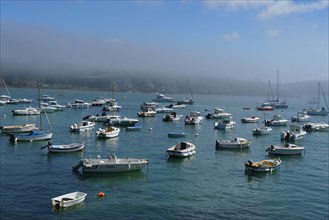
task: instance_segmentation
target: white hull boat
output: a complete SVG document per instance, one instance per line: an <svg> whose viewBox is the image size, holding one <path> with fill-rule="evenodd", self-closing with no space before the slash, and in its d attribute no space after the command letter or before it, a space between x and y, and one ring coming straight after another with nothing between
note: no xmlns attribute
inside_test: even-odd
<svg viewBox="0 0 329 220"><path fill-rule="evenodd" d="M298 146L294 144L286 144L283 146L279 146L271 145L266 151L270 152L269 153L269 154L278 155L295 155L300 154L304 151L304 147Z"/></svg>
<svg viewBox="0 0 329 220"><path fill-rule="evenodd" d="M84 173L105 173L120 172L124 172L140 170L146 165L148 164L148 160L143 159L127 158L117 158L115 154L111 154L109 158L103 159L82 159L79 164L73 167L73 171L78 171L78 170L81 166Z"/></svg>
<svg viewBox="0 0 329 220"><path fill-rule="evenodd" d="M246 171L259 172L271 172L275 170L280 166L281 162L282 161L278 158L273 158L275 159L268 159L256 162L252 162L250 159L246 164L245 162L245 169Z"/></svg>
<svg viewBox="0 0 329 220"><path fill-rule="evenodd" d="M209 113L205 116L207 120L208 119L223 119L223 118L231 116L231 114L230 113L226 113L224 110L219 108L215 108L213 113Z"/></svg>
<svg viewBox="0 0 329 220"><path fill-rule="evenodd" d="M256 128L252 130L254 136L267 135L271 133L272 129L271 127L263 127L259 128Z"/></svg>
<svg viewBox="0 0 329 220"><path fill-rule="evenodd" d="M80 132L92 130L94 128L95 124L94 122L86 121L81 121L80 123L71 125L70 127L70 131L73 132Z"/></svg>
<svg viewBox="0 0 329 220"><path fill-rule="evenodd" d="M229 130L234 128L235 126L235 122L231 116L227 116L229 117L223 117L220 121L216 122L215 121L214 128L214 129L225 130Z"/></svg>
<svg viewBox="0 0 329 220"><path fill-rule="evenodd" d="M82 192L73 192L71 193L65 194L51 199L52 203L52 205L56 207L57 208L63 208L75 205L82 203L87 195L86 193Z"/></svg>
<svg viewBox="0 0 329 220"><path fill-rule="evenodd" d="M307 114L307 113L303 111L304 112L298 112L296 116L292 116L291 121L294 122L306 122L310 121L311 117L308 115Z"/></svg>
<svg viewBox="0 0 329 220"><path fill-rule="evenodd" d="M158 93L156 93L156 98L154 99L152 99L152 101L157 102L175 102L175 101L174 99L170 97L166 97L165 95Z"/></svg>
<svg viewBox="0 0 329 220"><path fill-rule="evenodd" d="M272 119L273 120L265 120L265 125L268 126L286 126L289 122L288 120L284 119L283 118L281 115L274 115Z"/></svg>
<svg viewBox="0 0 329 220"><path fill-rule="evenodd" d="M315 122L311 123L312 122L308 123L305 123L303 127L305 131L328 131L329 129L329 124L322 122Z"/></svg>
<svg viewBox="0 0 329 220"><path fill-rule="evenodd" d="M194 125L201 124L203 122L203 118L200 113L201 112L194 111L192 112L190 112L189 116L186 116L185 119L185 125Z"/></svg>
<svg viewBox="0 0 329 220"><path fill-rule="evenodd" d="M75 143L60 145L54 145L50 142L47 142L49 143L45 146L40 149L42 149L47 147L49 152L59 153L74 152L79 151L83 151L84 147L84 142L82 143Z"/></svg>
<svg viewBox="0 0 329 220"><path fill-rule="evenodd" d="M12 110L14 116L15 115L40 115L40 110L32 107L27 107L29 108L21 109L16 109Z"/></svg>
<svg viewBox="0 0 329 220"><path fill-rule="evenodd" d="M216 148L236 149L249 148L250 144L251 144L251 140L246 140L248 139L236 137L234 140L216 140Z"/></svg>
<svg viewBox="0 0 329 220"><path fill-rule="evenodd" d="M104 122L104 125L109 126L134 126L139 120L137 119L129 118L121 116L117 116L107 120L107 121Z"/></svg>
<svg viewBox="0 0 329 220"><path fill-rule="evenodd" d="M175 145L168 148L167 151L167 155L170 157L188 157L193 155L196 153L196 149L195 145L189 142L180 142Z"/></svg>
<svg viewBox="0 0 329 220"><path fill-rule="evenodd" d="M294 141L302 139L307 133L307 132L303 130L302 126L294 124L291 124L290 126L290 130L286 131L282 131L281 134L281 140L290 141Z"/></svg>
<svg viewBox="0 0 329 220"><path fill-rule="evenodd" d="M241 119L241 122L244 123L258 123L260 119L260 118L256 116L251 116L253 117L246 117Z"/></svg>
<svg viewBox="0 0 329 220"><path fill-rule="evenodd" d="M111 127L104 128L106 129L98 128L100 129L96 132L96 136L99 138L113 138L118 136L120 132L120 128L118 128L110 126Z"/></svg>
<svg viewBox="0 0 329 220"><path fill-rule="evenodd" d="M35 129L37 129L35 125L36 124L24 124L22 125L17 125L5 126L1 126L0 129L1 129L3 133L19 133L30 132Z"/></svg>
<svg viewBox="0 0 329 220"><path fill-rule="evenodd" d="M52 133L51 131L33 130L28 134L17 134L9 133L10 141L32 141L37 141L48 140L52 138Z"/></svg>

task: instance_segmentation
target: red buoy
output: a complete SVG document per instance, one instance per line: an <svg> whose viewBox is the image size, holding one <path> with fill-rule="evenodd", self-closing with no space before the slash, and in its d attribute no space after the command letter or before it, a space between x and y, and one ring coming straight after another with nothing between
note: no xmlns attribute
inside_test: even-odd
<svg viewBox="0 0 329 220"><path fill-rule="evenodd" d="M105 197L106 195L106 193L104 192L100 192L96 195L98 195L98 197Z"/></svg>

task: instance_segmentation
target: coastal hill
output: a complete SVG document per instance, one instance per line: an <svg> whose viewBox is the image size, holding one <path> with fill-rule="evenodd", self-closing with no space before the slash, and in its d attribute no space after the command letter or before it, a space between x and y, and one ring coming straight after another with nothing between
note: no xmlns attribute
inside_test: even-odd
<svg viewBox="0 0 329 220"><path fill-rule="evenodd" d="M179 93L190 94L189 85L194 94L209 94L234 95L267 96L268 92L268 79L258 80L244 80L216 77L208 78L210 77L194 76L190 77L182 76L156 76L149 74L127 74L117 73L107 74L99 72L91 74L90 73L80 74L56 74L2 73L2 77L5 81L8 87L35 87L36 81L40 81L43 88L67 89L90 90L108 91L112 90L124 92L143 92L141 93L157 92L169 94L170 93ZM317 87L318 81L298 81L288 83L280 82L280 96L284 97L291 96L308 95L313 96L317 95ZM328 94L328 81L320 81L324 94ZM276 96L277 86L276 82L271 82L271 86L274 96ZM188 77L188 84L186 83Z"/></svg>

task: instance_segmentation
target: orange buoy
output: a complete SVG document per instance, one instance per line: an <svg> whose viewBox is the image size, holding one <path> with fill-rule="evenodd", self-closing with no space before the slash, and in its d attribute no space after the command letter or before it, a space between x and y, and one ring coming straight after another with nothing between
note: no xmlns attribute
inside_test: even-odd
<svg viewBox="0 0 329 220"><path fill-rule="evenodd" d="M98 197L105 197L106 196L105 192L100 192L96 195L98 195Z"/></svg>

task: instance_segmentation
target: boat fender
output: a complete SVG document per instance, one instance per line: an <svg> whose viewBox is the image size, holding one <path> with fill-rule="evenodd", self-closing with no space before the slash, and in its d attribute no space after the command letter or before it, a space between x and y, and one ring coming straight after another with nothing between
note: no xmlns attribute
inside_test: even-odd
<svg viewBox="0 0 329 220"><path fill-rule="evenodd" d="M105 197L106 195L106 193L104 192L100 192L96 195L99 197Z"/></svg>

